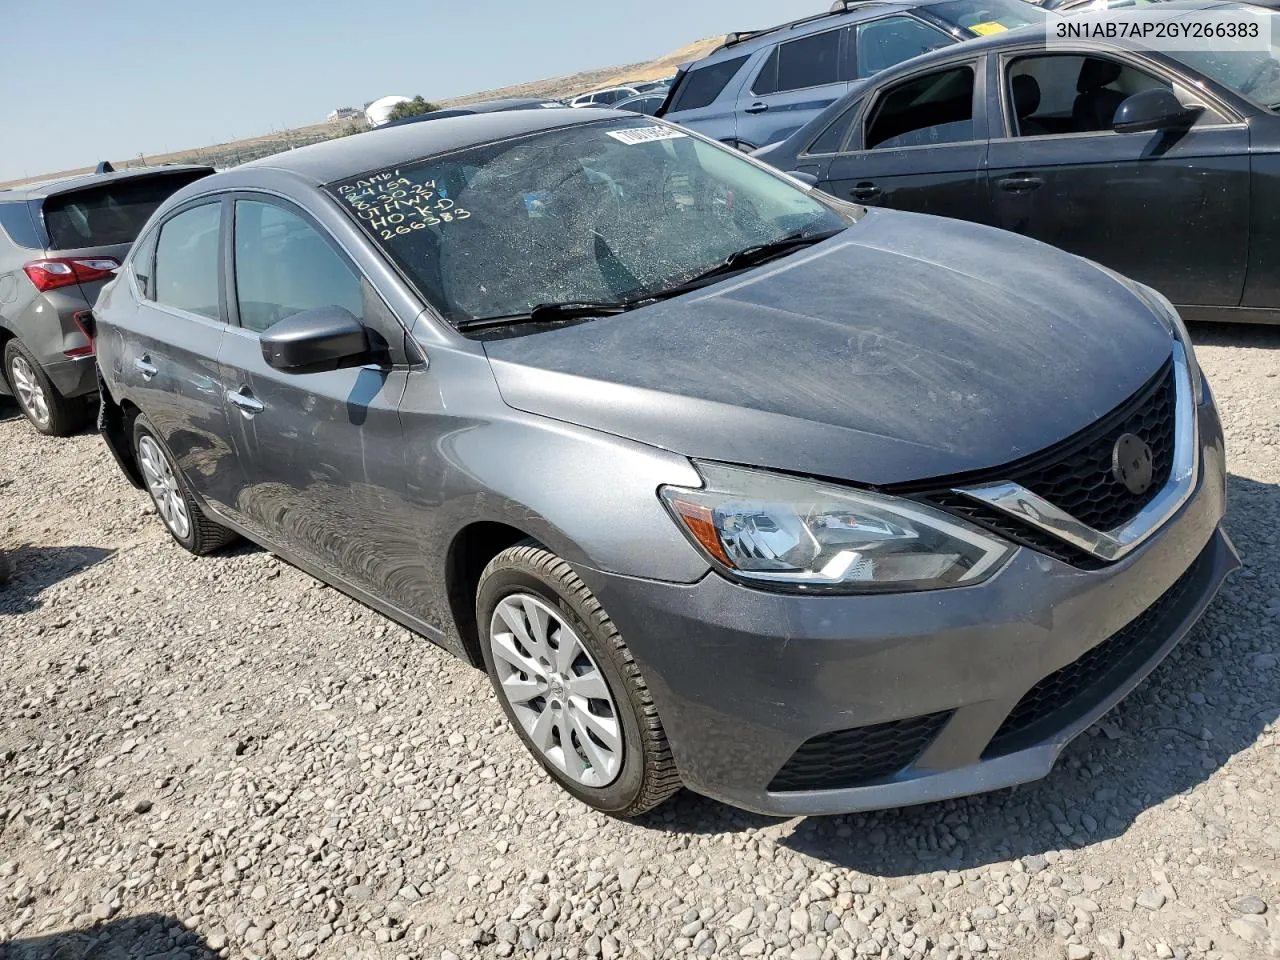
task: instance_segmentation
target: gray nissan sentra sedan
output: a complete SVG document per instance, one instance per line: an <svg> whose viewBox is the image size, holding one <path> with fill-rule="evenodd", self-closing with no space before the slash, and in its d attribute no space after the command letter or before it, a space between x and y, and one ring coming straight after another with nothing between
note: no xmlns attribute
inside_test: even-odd
<svg viewBox="0 0 1280 960"><path fill-rule="evenodd" d="M488 672L512 728L552 777L582 802L623 817L650 809L683 785L741 807L776 814L825 813L918 803L1042 778L1065 745L1124 695L1189 631L1238 560L1224 530L1224 457L1219 419L1179 316L1160 294L1070 254L985 226L842 204L715 143L650 118L586 108L461 117L361 135L268 158L191 184L159 208L96 307L103 433L130 480L149 491L175 540L199 555L244 535Z"/></svg>

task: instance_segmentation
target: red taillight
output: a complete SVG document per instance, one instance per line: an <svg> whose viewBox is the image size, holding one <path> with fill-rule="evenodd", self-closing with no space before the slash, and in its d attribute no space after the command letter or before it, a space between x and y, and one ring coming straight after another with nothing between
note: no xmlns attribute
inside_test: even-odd
<svg viewBox="0 0 1280 960"><path fill-rule="evenodd" d="M119 266L118 260L108 257L96 258L54 258L32 261L23 266L24 271L37 289L43 292L70 285L79 282L88 282L108 278Z"/></svg>

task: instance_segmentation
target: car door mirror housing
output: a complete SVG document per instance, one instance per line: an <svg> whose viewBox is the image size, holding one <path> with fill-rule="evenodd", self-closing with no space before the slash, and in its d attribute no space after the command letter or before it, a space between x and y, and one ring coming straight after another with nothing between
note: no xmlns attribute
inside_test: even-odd
<svg viewBox="0 0 1280 960"><path fill-rule="evenodd" d="M805 172L792 170L787 172L787 175L796 180L810 187L816 186L818 182L818 177L814 174L810 172Z"/></svg>
<svg viewBox="0 0 1280 960"><path fill-rule="evenodd" d="M1121 102L1115 113L1112 126L1116 132L1125 133L1164 130L1191 126L1203 110L1203 107L1187 107L1167 88L1160 87L1142 91L1131 96Z"/></svg>
<svg viewBox="0 0 1280 960"><path fill-rule="evenodd" d="M366 364L377 360L367 329L350 311L338 306L328 306L298 313L274 324L261 334L262 355L269 366L283 372L297 374L319 372Z"/></svg>

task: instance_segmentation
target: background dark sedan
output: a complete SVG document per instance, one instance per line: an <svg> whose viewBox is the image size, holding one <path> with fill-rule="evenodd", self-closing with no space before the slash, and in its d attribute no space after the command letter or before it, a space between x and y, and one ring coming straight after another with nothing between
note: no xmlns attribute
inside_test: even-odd
<svg viewBox="0 0 1280 960"><path fill-rule="evenodd" d="M1029 27L918 57L865 82L792 137L755 155L785 170L799 172L822 189L846 200L955 217L1003 227L1089 258L1161 290L1190 319L1280 322L1280 278L1270 256L1280 235L1277 199L1280 195L1280 58L1275 51L1140 53L1093 41L1057 42L1046 51L1044 27ZM1160 4L1163 10L1259 11L1243 4Z"/></svg>
<svg viewBox="0 0 1280 960"><path fill-rule="evenodd" d="M451 117L518 110L522 110L563 107L562 103L544 98L507 98L472 103L457 107L443 109L401 118L381 125L380 129Z"/></svg>

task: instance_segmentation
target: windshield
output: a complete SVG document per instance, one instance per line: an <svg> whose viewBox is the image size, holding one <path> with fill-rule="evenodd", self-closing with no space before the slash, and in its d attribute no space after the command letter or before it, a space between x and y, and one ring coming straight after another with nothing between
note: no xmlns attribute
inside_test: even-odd
<svg viewBox="0 0 1280 960"><path fill-rule="evenodd" d="M527 313L539 305L582 301L618 303L676 287L746 248L843 228L847 222L799 187L756 166L732 150L708 144L674 128L639 117L570 126L363 174L326 186L430 303L453 323Z"/></svg>
<svg viewBox="0 0 1280 960"><path fill-rule="evenodd" d="M1047 16L1043 10L1023 0L945 0L941 2L928 5L926 9L935 16L966 29L973 35L982 36L1043 22Z"/></svg>
<svg viewBox="0 0 1280 960"><path fill-rule="evenodd" d="M1270 109L1280 109L1280 49L1276 45L1280 40L1280 18L1276 14L1257 11L1254 15L1268 18L1271 22L1272 44L1268 50L1240 49L1240 45L1249 41L1225 39L1214 42L1220 49L1212 51L1165 51L1166 55L1205 75L1237 94Z"/></svg>

